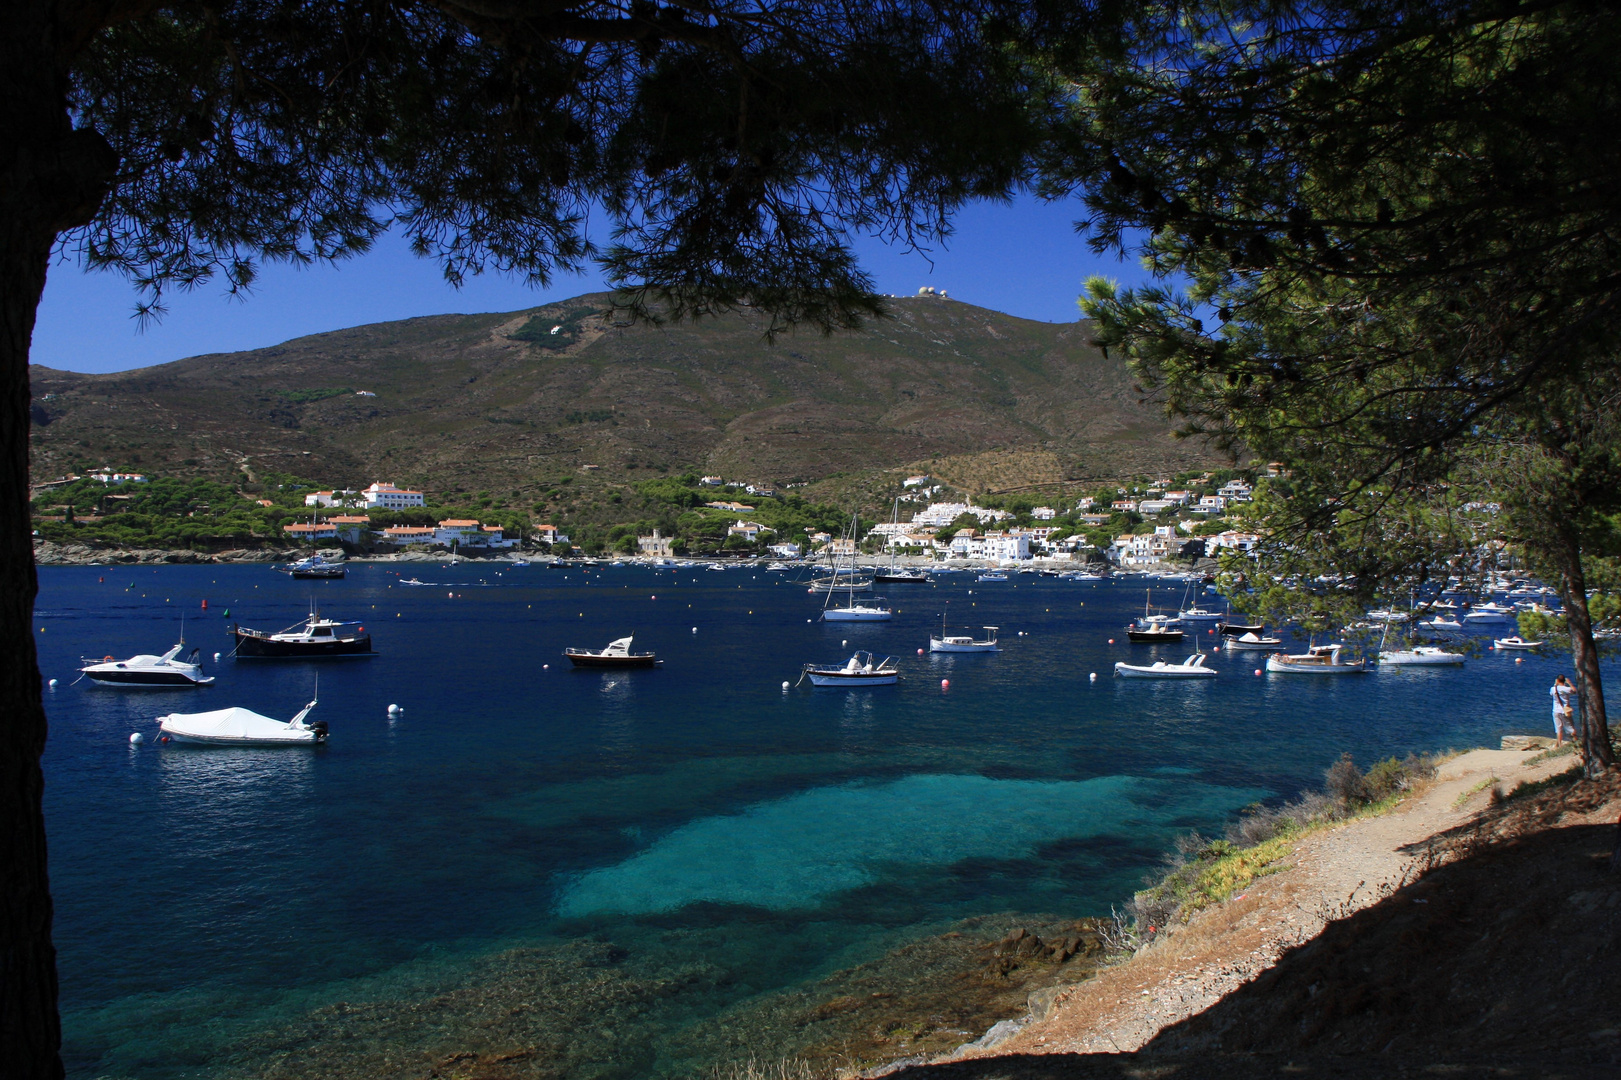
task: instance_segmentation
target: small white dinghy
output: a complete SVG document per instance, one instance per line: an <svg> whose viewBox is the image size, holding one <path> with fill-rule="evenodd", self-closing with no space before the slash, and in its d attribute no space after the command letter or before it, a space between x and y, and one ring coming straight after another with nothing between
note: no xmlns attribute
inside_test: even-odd
<svg viewBox="0 0 1621 1080"><path fill-rule="evenodd" d="M1205 653L1195 653L1187 658L1182 664L1169 664L1163 661L1157 661L1151 665L1136 665L1118 662L1114 665L1115 676L1129 678L1156 678L1167 679L1190 678L1214 678L1217 674L1217 670L1204 667Z"/></svg>
<svg viewBox="0 0 1621 1080"><path fill-rule="evenodd" d="M1542 641L1527 641L1517 635L1494 640L1495 649L1509 651L1530 651L1540 648L1543 643Z"/></svg>
<svg viewBox="0 0 1621 1080"><path fill-rule="evenodd" d="M1267 650L1279 648L1283 645L1281 638L1261 636L1253 632L1247 631L1241 635L1230 637L1226 640L1226 645L1229 650Z"/></svg>
<svg viewBox="0 0 1621 1080"><path fill-rule="evenodd" d="M1383 651L1379 654L1379 666L1462 666L1466 659L1464 654L1453 652L1434 646L1415 646L1410 649Z"/></svg>
<svg viewBox="0 0 1621 1080"><path fill-rule="evenodd" d="M175 713L159 718L160 731L178 742L201 745L224 746L252 746L256 747L314 745L324 742L329 734L325 720L306 723L306 718L318 703L314 699L290 721L279 721L240 707L191 714Z"/></svg>

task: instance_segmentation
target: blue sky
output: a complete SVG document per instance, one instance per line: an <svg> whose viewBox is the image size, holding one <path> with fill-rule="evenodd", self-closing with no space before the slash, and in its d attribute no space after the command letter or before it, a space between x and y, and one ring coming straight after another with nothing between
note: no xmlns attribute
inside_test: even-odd
<svg viewBox="0 0 1621 1080"><path fill-rule="evenodd" d="M390 234L363 257L332 266L297 268L267 264L247 300L228 299L217 282L168 298L168 312L159 323L140 329L132 317L136 295L122 276L85 272L71 262L52 267L33 338L32 363L80 372L109 372L160 364L194 355L265 347L307 334L428 314L514 311L601 288L596 275L559 277L548 290L532 290L515 280L488 274L454 290L444 283L435 263L412 256L401 238ZM957 219L957 232L947 247L924 256L868 241L860 245L863 263L883 293L913 293L923 284L946 289L954 298L1030 319L1071 322L1080 316L1075 303L1085 278L1097 272L1130 283L1145 277L1138 265L1094 257L1072 227L1082 208L1076 203L1049 205L1027 197L1011 205L980 204L969 208Z"/></svg>

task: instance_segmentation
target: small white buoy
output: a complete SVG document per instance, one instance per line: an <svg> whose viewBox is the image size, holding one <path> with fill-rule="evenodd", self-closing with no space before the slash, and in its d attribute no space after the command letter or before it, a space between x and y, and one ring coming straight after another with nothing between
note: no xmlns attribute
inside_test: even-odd
<svg viewBox="0 0 1621 1080"><path fill-rule="evenodd" d="M213 659L217 662L221 659L221 653L216 651L213 655Z"/></svg>
<svg viewBox="0 0 1621 1080"><path fill-rule="evenodd" d="M1515 657L1515 663L1523 663L1523 657Z"/></svg>
<svg viewBox="0 0 1621 1080"><path fill-rule="evenodd" d="M51 678L48 682L48 686L53 689L58 685L58 680L55 678Z"/></svg>
<svg viewBox="0 0 1621 1080"><path fill-rule="evenodd" d="M806 622L809 623L810 623L814 620L807 618Z"/></svg>
<svg viewBox="0 0 1621 1080"><path fill-rule="evenodd" d="M790 684L788 681L784 680L781 685L781 688L785 691L790 690Z"/></svg>
<svg viewBox="0 0 1621 1080"><path fill-rule="evenodd" d="M692 627L691 630L692 633L695 634L699 631L697 627Z"/></svg>
<svg viewBox="0 0 1621 1080"><path fill-rule="evenodd" d="M140 732L135 732L130 735L129 740L130 744L138 745L145 742L144 735Z"/></svg>
<svg viewBox="0 0 1621 1080"><path fill-rule="evenodd" d="M848 643L847 639L841 639L841 647L847 647Z"/></svg>
<svg viewBox="0 0 1621 1080"><path fill-rule="evenodd" d="M400 705L391 703L387 708L388 715L398 715L401 711Z"/></svg>
<svg viewBox="0 0 1621 1080"><path fill-rule="evenodd" d="M1097 675L1095 672L1089 674L1089 681L1094 683L1097 679Z"/></svg>
<svg viewBox="0 0 1621 1080"><path fill-rule="evenodd" d="M542 666L543 670L549 670L549 664L543 664Z"/></svg>

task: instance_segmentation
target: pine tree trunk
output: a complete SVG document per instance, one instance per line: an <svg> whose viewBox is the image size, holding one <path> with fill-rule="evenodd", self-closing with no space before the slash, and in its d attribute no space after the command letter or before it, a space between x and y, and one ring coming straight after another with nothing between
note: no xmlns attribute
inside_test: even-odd
<svg viewBox="0 0 1621 1080"><path fill-rule="evenodd" d="M72 130L64 99L67 39L82 43L91 26L70 26L73 18L94 18L89 6L71 12L47 0L8 0L0 6L0 1072L9 1080L55 1080L63 1075L42 794L44 783L40 762L47 733L32 627L36 589L29 504L29 348L50 254L58 232L89 221L109 188L117 163L107 142L96 132Z"/></svg>
<svg viewBox="0 0 1621 1080"><path fill-rule="evenodd" d="M46 727L31 623L36 588L28 494L29 379L27 361L36 307L43 289L51 239L22 235L38 231L18 222L4 205L0 220L0 1055L6 1076L18 1080L62 1077L54 947L51 940L52 904L48 886L40 759L45 744Z"/></svg>
<svg viewBox="0 0 1621 1080"><path fill-rule="evenodd" d="M1593 637L1579 539L1571 533L1560 537L1559 550L1555 553L1560 573L1559 590L1572 646L1577 695L1580 706L1580 722L1577 739L1587 777L1596 777L1614 765L1603 694L1597 647Z"/></svg>

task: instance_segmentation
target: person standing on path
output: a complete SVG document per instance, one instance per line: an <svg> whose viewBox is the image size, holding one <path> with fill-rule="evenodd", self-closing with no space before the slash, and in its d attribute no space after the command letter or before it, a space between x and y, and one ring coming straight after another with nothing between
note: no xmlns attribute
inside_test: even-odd
<svg viewBox="0 0 1621 1080"><path fill-rule="evenodd" d="M1552 714L1556 735L1556 746L1562 745L1567 735L1573 739L1575 735L1574 722L1574 711L1575 689L1567 677L1561 674L1557 677L1549 692L1552 700Z"/></svg>

